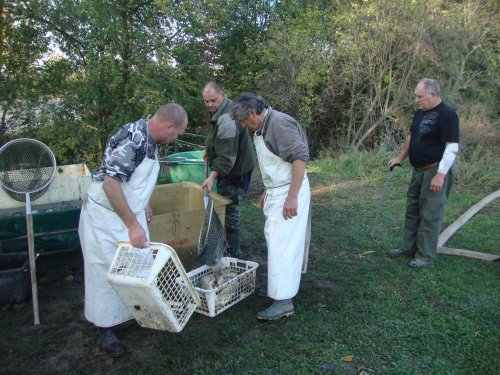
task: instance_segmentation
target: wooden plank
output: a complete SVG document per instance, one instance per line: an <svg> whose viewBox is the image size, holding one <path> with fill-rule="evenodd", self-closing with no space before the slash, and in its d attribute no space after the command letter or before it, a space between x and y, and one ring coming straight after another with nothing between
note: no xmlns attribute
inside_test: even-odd
<svg viewBox="0 0 500 375"><path fill-rule="evenodd" d="M500 256L498 255L490 254L479 252L467 250L451 248L443 247L437 247L437 253L442 254L450 255L454 255L472 258L489 261L500 261Z"/></svg>
<svg viewBox="0 0 500 375"><path fill-rule="evenodd" d="M473 206L462 215L453 223L441 233L438 239L437 247L442 247L455 232L461 227L482 208L489 203L500 196L500 190L499 190L487 196Z"/></svg>

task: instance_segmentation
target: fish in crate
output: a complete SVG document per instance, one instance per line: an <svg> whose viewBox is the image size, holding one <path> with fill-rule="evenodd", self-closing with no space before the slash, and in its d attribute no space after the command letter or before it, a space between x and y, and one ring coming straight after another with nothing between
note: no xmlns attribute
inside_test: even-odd
<svg viewBox="0 0 500 375"><path fill-rule="evenodd" d="M224 257L219 260L218 266L209 266L205 265L189 272L187 274L201 301L200 305L196 308L196 312L207 316L214 317L221 313L253 293L255 289L256 272L258 264L254 262L241 260L229 257Z"/></svg>

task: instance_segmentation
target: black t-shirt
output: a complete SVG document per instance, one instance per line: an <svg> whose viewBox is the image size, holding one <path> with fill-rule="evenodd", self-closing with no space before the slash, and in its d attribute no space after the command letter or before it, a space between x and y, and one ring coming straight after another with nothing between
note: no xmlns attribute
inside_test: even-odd
<svg viewBox="0 0 500 375"><path fill-rule="evenodd" d="M432 109L425 111L420 110L415 113L410 130L411 137L410 139L409 156L410 164L415 168L419 168L432 163L440 161L447 143L459 143L459 120L457 115L453 109L442 101L441 103Z"/></svg>

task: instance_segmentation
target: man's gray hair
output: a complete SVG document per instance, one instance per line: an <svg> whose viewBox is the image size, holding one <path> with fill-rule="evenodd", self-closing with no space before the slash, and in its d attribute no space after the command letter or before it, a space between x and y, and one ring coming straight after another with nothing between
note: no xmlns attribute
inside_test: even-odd
<svg viewBox="0 0 500 375"><path fill-rule="evenodd" d="M246 92L240 94L232 101L230 109L230 114L233 119L244 120L248 118L250 113L252 112L258 115L262 113L264 109L268 108L268 106L263 98L252 93Z"/></svg>
<svg viewBox="0 0 500 375"><path fill-rule="evenodd" d="M417 83L421 83L423 84L426 91L428 93L434 92L437 97L441 97L441 91L440 86L437 80L432 79L428 78L423 78Z"/></svg>

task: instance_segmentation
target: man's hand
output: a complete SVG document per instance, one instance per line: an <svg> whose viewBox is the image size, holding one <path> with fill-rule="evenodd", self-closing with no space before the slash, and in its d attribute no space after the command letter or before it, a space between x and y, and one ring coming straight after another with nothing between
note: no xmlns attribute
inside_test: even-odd
<svg viewBox="0 0 500 375"><path fill-rule="evenodd" d="M394 158L389 160L388 165L388 167L392 170L396 165L400 164L408 157L410 144L411 136L412 135L408 134L407 138L406 138L401 151L399 155L398 156Z"/></svg>
<svg viewBox="0 0 500 375"><path fill-rule="evenodd" d="M291 219L298 215L298 197L301 186L302 185L305 173L306 161L300 160L294 160L292 163L292 174L291 181L287 196L283 205L282 214L285 220Z"/></svg>
<svg viewBox="0 0 500 375"><path fill-rule="evenodd" d="M207 188L208 192L211 192L215 181L219 175L217 171L211 171L210 175L208 176L201 186L203 187L201 188Z"/></svg>
<svg viewBox="0 0 500 375"><path fill-rule="evenodd" d="M212 176L209 176L203 183L201 186L203 187L201 188L207 188L208 192L211 192L213 187L214 182L214 178L213 180Z"/></svg>
<svg viewBox="0 0 500 375"><path fill-rule="evenodd" d="M436 173L436 175L432 178L429 189L433 192L439 192L443 186L445 175L441 173Z"/></svg>
<svg viewBox="0 0 500 375"><path fill-rule="evenodd" d="M288 195L285 201L283 208L283 216L285 220L290 219L298 215L298 201L297 197L292 197Z"/></svg>
<svg viewBox="0 0 500 375"><path fill-rule="evenodd" d="M129 226L128 229L129 238L131 243L133 247L138 248L146 248L147 246L147 240L148 240L145 232L141 225L140 225L138 221L136 221L136 222Z"/></svg>
<svg viewBox="0 0 500 375"><path fill-rule="evenodd" d="M401 164L401 161L399 157L397 157L392 159L388 161L388 166L392 171L392 168L396 166Z"/></svg>

